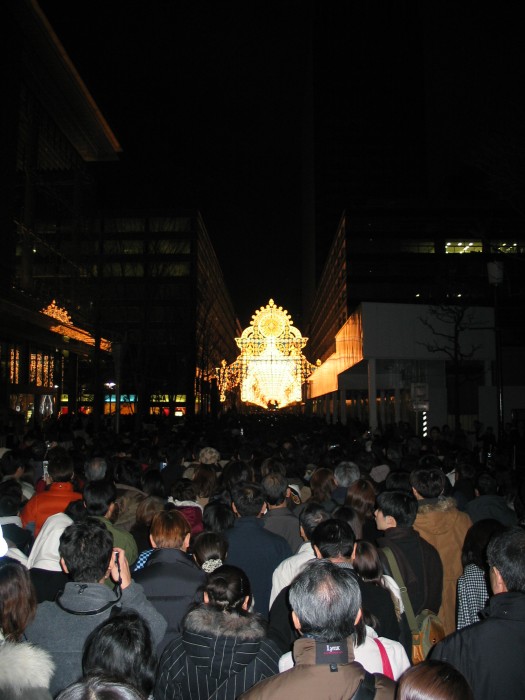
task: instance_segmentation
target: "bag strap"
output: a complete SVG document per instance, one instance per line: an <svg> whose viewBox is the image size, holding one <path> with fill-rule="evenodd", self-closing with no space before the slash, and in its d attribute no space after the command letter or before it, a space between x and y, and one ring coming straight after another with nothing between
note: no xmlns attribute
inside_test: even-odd
<svg viewBox="0 0 525 700"><path fill-rule="evenodd" d="M401 596L403 601L408 623L412 632L418 631L416 620L412 605L409 598L407 589L402 576L396 559L391 549L387 547L382 547L381 550L385 555L387 559L393 576L400 589Z"/></svg>
<svg viewBox="0 0 525 700"><path fill-rule="evenodd" d="M377 644L381 656L383 672L384 675L394 680L393 672L389 658L385 647L381 641L376 637L373 641Z"/></svg>
<svg viewBox="0 0 525 700"><path fill-rule="evenodd" d="M375 677L374 675L365 670L365 676L361 681L355 693L352 695L350 700L374 700L376 694Z"/></svg>

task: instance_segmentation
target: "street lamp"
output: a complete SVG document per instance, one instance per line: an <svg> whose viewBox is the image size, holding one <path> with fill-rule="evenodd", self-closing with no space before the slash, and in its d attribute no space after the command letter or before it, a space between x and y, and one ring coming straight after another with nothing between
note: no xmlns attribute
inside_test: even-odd
<svg viewBox="0 0 525 700"><path fill-rule="evenodd" d="M109 415L111 416L113 412L113 396L114 390L116 386L116 383L112 381L104 382L104 386L109 390L109 400L110 398L109 404L110 402Z"/></svg>

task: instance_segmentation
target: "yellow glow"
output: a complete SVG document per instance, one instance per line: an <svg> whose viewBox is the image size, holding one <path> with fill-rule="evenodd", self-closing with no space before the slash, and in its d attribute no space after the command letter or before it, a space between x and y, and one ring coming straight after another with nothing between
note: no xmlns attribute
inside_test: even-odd
<svg viewBox="0 0 525 700"><path fill-rule="evenodd" d="M221 401L225 400L227 391L240 384L242 401L266 408L281 408L290 404L300 402L302 398L301 386L310 374L313 368L301 352L307 341L292 324L291 318L287 311L275 305L274 301L270 298L268 305L259 309L253 316L249 326L236 341L241 353L233 364L229 365L223 360L221 367L216 369Z"/></svg>
<svg viewBox="0 0 525 700"><path fill-rule="evenodd" d="M73 325L71 318L67 310L57 306L56 301L54 300L47 307L41 310L41 313L59 321L58 325L51 326L50 330L65 337L85 343L92 346L95 346L95 339L90 333ZM100 342L100 349L110 353L111 350L111 342L101 337Z"/></svg>

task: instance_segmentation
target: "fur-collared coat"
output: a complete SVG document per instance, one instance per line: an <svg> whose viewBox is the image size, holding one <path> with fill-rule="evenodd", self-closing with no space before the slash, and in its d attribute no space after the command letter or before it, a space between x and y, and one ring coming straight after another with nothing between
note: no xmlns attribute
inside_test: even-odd
<svg viewBox="0 0 525 700"><path fill-rule="evenodd" d="M457 580L463 572L461 561L461 553L466 533L472 524L470 517L465 513L458 510L454 498L439 497L438 499L424 499L418 503L418 513L413 527L423 538L437 549L443 565L443 590L442 603L438 614L444 626L446 634L450 634L456 630L456 596Z"/></svg>
<svg viewBox="0 0 525 700"><path fill-rule="evenodd" d="M54 664L49 654L44 650L25 642L16 643L5 641L0 633L0 700L51 700L52 696L49 690L50 683L54 670Z"/></svg>
<svg viewBox="0 0 525 700"><path fill-rule="evenodd" d="M224 612L211 605L202 604L189 612L184 621L184 630L166 648L160 660L154 697L166 700L182 699L187 700L232 700L259 681L278 673L278 664L280 652L275 644L266 638L264 623L255 615L249 613L241 615L234 612Z"/></svg>

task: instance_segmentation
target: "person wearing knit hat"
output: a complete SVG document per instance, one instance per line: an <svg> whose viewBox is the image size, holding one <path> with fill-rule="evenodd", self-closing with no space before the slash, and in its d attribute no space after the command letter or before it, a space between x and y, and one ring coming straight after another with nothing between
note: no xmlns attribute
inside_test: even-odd
<svg viewBox="0 0 525 700"><path fill-rule="evenodd" d="M205 447L200 450L198 458L201 464L210 465L217 465L220 460L220 455L219 451L212 447Z"/></svg>

